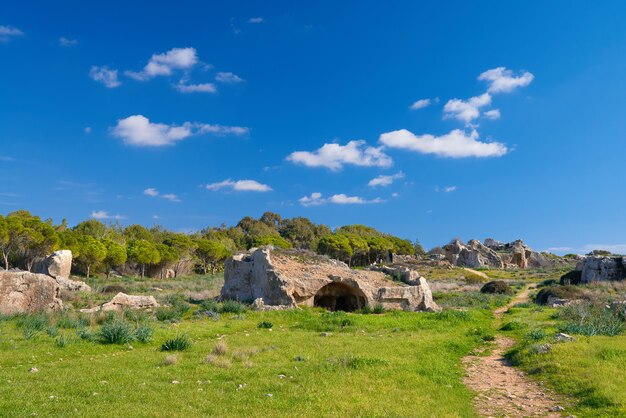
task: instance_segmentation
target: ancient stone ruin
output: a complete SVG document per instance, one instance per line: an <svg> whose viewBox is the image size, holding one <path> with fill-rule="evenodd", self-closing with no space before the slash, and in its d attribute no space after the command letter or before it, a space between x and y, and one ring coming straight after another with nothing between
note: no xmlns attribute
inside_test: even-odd
<svg viewBox="0 0 626 418"><path fill-rule="evenodd" d="M120 312L126 309L149 309L159 307L159 305L153 296L141 296L129 295L119 292L112 300L92 309L82 309L81 312L90 313L102 311L106 312L109 311L116 311Z"/></svg>
<svg viewBox="0 0 626 418"><path fill-rule="evenodd" d="M440 309L433 300L431 292L426 280L418 275L413 276L413 286L393 281L382 272L363 270L352 270L344 263L305 252L281 250L275 252L270 246L232 257L225 263L224 285L221 292L221 299L234 299L248 301L255 301L255 306L265 309L295 308L299 305L317 306L332 310L354 311L369 306L381 305L386 308L410 311L436 311Z"/></svg>

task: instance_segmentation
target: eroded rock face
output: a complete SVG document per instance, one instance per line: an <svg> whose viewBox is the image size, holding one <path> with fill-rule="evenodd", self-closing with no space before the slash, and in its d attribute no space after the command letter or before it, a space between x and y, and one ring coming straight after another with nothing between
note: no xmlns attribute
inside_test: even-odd
<svg viewBox="0 0 626 418"><path fill-rule="evenodd" d="M422 279L417 281L417 285L401 287L389 279L381 272L362 270L352 270L344 263L303 252L289 251L272 252L270 248L254 249L249 253L232 256L225 265L224 285L221 292L221 299L254 300L256 305L266 307L275 306L295 307L301 304L312 306L321 306L331 310L345 310L350 311L362 308L366 305L374 306L380 304L386 307L415 311L420 310L438 310L426 281Z"/></svg>
<svg viewBox="0 0 626 418"><path fill-rule="evenodd" d="M153 296L140 296L130 295L120 292L109 302L105 303L102 305L92 309L84 309L80 311L88 313L102 311L121 311L125 309L144 309L155 308L159 306L159 304Z"/></svg>
<svg viewBox="0 0 626 418"><path fill-rule="evenodd" d="M602 281L614 281L626 279L626 257L607 257L589 256L580 261L577 265L576 270L581 272L580 283L586 283Z"/></svg>
<svg viewBox="0 0 626 418"><path fill-rule="evenodd" d="M72 257L72 252L69 250L59 250L46 257L41 264L40 272L56 278L57 277L69 278L71 273Z"/></svg>
<svg viewBox="0 0 626 418"><path fill-rule="evenodd" d="M25 271L11 272L13 271L0 271L0 314L9 315L19 313L50 312L61 310L63 307L60 297L60 291L58 283L52 278L42 274L32 273Z"/></svg>
<svg viewBox="0 0 626 418"><path fill-rule="evenodd" d="M69 292L78 291L91 292L91 287L85 283L81 281L77 281L66 278L65 277L57 276L55 279L59 285L62 290L71 291Z"/></svg>
<svg viewBox="0 0 626 418"><path fill-rule="evenodd" d="M476 268L479 267L504 268L504 264L502 260L495 251L484 245L479 240L471 240L466 244L457 239L443 247L444 255L447 261L454 265Z"/></svg>

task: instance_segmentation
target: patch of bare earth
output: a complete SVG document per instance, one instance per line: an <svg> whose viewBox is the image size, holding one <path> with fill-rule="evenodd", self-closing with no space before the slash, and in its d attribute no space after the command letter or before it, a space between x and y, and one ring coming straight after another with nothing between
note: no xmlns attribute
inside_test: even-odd
<svg viewBox="0 0 626 418"><path fill-rule="evenodd" d="M512 367L504 356L505 352L515 344L514 340L499 335L494 342L494 346L490 354L481 356L471 355L464 358L463 362L466 372L464 383L477 394L473 403L480 416L495 417L558 417L562 416L557 410L563 402L560 397L537 382L530 379L521 371ZM506 306L498 309L494 313L499 321L501 317L507 309L515 304L527 301L530 288L526 288Z"/></svg>

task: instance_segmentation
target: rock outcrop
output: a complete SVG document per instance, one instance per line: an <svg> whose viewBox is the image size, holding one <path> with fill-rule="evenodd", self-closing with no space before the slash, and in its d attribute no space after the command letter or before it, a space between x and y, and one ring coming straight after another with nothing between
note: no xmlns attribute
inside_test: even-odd
<svg viewBox="0 0 626 418"><path fill-rule="evenodd" d="M575 270L580 272L580 283L586 283L608 281L617 281L626 279L626 257L593 256L589 256L578 262Z"/></svg>
<svg viewBox="0 0 626 418"><path fill-rule="evenodd" d="M91 292L91 287L83 282L69 279L71 273L72 257L72 252L69 250L60 250L51 254L39 263L36 269L39 273L45 274L54 278L60 286L61 290L70 291L82 291Z"/></svg>
<svg viewBox="0 0 626 418"><path fill-rule="evenodd" d="M56 278L57 277L69 278L71 273L72 259L72 252L69 250L59 250L46 257L40 264L39 272Z"/></svg>
<svg viewBox="0 0 626 418"><path fill-rule="evenodd" d="M517 240L509 243L505 243L488 238L482 243L477 240L471 240L466 244L457 239L439 249L432 254L436 255L443 254L444 259L448 261L451 265L475 268L479 267L494 268L517 268L521 269L534 268L546 268L561 264L566 265L568 261L553 255L534 251L521 240Z"/></svg>
<svg viewBox="0 0 626 418"><path fill-rule="evenodd" d="M155 298L152 296L140 296L130 295L120 292L110 301L92 309L82 309L81 312L91 313L101 311L121 311L125 309L149 309L158 307L159 305Z"/></svg>
<svg viewBox="0 0 626 418"><path fill-rule="evenodd" d="M6 271L2 270L0 273L0 314L10 315L20 313L51 312L61 310L63 307L60 297L60 289L58 283L51 277L41 274L33 273L25 271Z"/></svg>
<svg viewBox="0 0 626 418"><path fill-rule="evenodd" d="M299 305L318 306L333 310L351 311L361 309L367 305L373 306L380 305L392 309L402 309L410 311L436 311L440 309L432 299L431 291L426 281L422 278L416 279L416 286L401 286L389 279L381 272L362 270L352 270L344 263L309 253L283 250L274 252L271 247L267 247L231 257L225 264L224 285L221 292L221 298L254 301L256 306L271 309L278 307L295 307Z"/></svg>

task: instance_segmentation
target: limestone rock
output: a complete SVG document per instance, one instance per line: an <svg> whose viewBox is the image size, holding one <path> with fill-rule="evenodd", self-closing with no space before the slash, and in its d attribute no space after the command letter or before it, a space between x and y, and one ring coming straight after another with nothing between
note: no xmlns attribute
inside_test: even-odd
<svg viewBox="0 0 626 418"><path fill-rule="evenodd" d="M139 309L154 308L159 306L156 300L153 296L140 296L130 295L120 292L109 302L92 309L84 309L80 311L88 313L102 311L121 311L124 309Z"/></svg>
<svg viewBox="0 0 626 418"><path fill-rule="evenodd" d="M450 263L454 265L474 268L481 267L503 268L504 264L502 260L495 251L486 246L477 240L471 240L466 244L457 238L449 244L443 247L445 257Z"/></svg>
<svg viewBox="0 0 626 418"><path fill-rule="evenodd" d="M298 305L319 306L332 310L343 310L348 311L360 309L367 305L381 305L393 309L397 308L414 311L423 310L438 310L426 281L422 277L417 281L417 285L402 287L387 278L383 273L364 270L352 270L344 263L306 252L280 250L273 252L271 247L252 250L248 253L235 255L225 262L224 284L220 298L254 301L257 308L268 310L269 306L294 308Z"/></svg>
<svg viewBox="0 0 626 418"><path fill-rule="evenodd" d="M399 266L373 265L369 267L370 270L383 272L385 274L391 276L395 279L399 280L404 283L413 286L420 286L420 279L424 278L415 270L405 266Z"/></svg>
<svg viewBox="0 0 626 418"><path fill-rule="evenodd" d="M63 307L60 297L60 291L58 283L52 278L42 274L32 273L25 271L11 272L13 271L0 271L0 314L9 315L19 313L49 312L61 310Z"/></svg>
<svg viewBox="0 0 626 418"><path fill-rule="evenodd" d="M60 250L53 253L44 259L39 270L42 273L54 277L58 277L69 278L71 272L72 258L72 252L69 250Z"/></svg>
<svg viewBox="0 0 626 418"><path fill-rule="evenodd" d="M626 279L626 257L593 256L589 256L578 262L576 270L581 272L580 283L588 283L602 281L614 281Z"/></svg>
<svg viewBox="0 0 626 418"><path fill-rule="evenodd" d="M58 275L55 279L59 285L62 290L71 291L80 291L91 292L91 287L85 283L81 281L72 280Z"/></svg>

